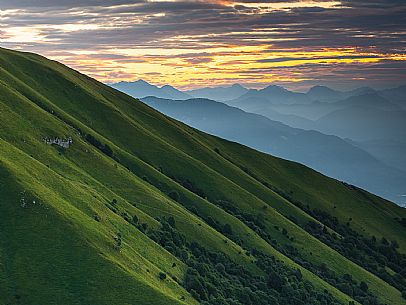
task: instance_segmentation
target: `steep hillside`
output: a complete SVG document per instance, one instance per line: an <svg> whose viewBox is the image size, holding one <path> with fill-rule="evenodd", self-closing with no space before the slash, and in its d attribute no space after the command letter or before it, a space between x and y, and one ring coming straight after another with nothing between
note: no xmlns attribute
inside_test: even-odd
<svg viewBox="0 0 406 305"><path fill-rule="evenodd" d="M404 267L406 244L404 229L406 210L369 193L326 177L299 164L279 159L203 133L165 116L136 100L60 64L36 55L0 49L0 302L6 304L252 304L406 304L400 293L405 290Z"/></svg>

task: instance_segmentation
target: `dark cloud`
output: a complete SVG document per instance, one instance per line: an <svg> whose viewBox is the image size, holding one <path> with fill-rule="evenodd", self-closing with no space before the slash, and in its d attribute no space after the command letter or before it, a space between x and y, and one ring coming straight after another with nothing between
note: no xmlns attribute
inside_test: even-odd
<svg viewBox="0 0 406 305"><path fill-rule="evenodd" d="M340 47L350 46L359 47L367 47L372 44L376 47L390 50L399 45L399 38L403 38L406 25L406 15L401 5L395 6L395 1L390 1L386 10L367 8L361 11L352 9L354 7L325 9L319 8L299 8L288 11L275 11L263 14L252 15L237 11L232 7L200 1L162 2L139 2L135 5L114 7L111 5L132 1L61 1L60 5L72 5L77 2L86 9L80 8L80 14L74 11L53 11L44 13L40 10L31 9L26 12L14 16L5 22L11 25L20 26L29 24L38 25L44 24L59 25L69 23L84 24L99 24L110 21L117 26L92 30L91 36L88 30L78 31L67 33L50 28L42 30L46 38L64 40L64 46L78 44L82 47L98 45L130 45L131 43L143 46L179 35L200 36L193 41L198 48L198 43L239 44L244 43L248 45L264 44L264 39L274 46L289 47L323 46ZM264 30L273 28L279 29L264 36L257 33L258 29ZM54 4L54 10L59 1L42 1L41 5ZM91 7L92 3L105 4L100 7ZM368 2L355 1L356 5L364 5ZM190 41L185 41L187 49L191 46ZM251 3L260 1L244 1ZM17 4L25 1L18 0Z"/></svg>
<svg viewBox="0 0 406 305"><path fill-rule="evenodd" d="M404 0L371 0L367 1L357 0L341 0L342 6L346 6L356 8L392 8L405 7L406 5Z"/></svg>
<svg viewBox="0 0 406 305"><path fill-rule="evenodd" d="M342 56L334 56L314 57L282 57L267 59L262 59L257 61L257 62L268 63L285 62L299 60L304 60L302 61L311 60L329 60L340 59L338 60L347 59L363 59L382 58L378 55L344 55Z"/></svg>
<svg viewBox="0 0 406 305"><path fill-rule="evenodd" d="M2 0L0 4L3 9L12 8L34 8L55 7L59 7L63 8L70 7L70 8L77 7L104 6L113 6L118 5L131 4L146 1L140 0L110 0L106 1L102 0Z"/></svg>
<svg viewBox="0 0 406 305"><path fill-rule="evenodd" d="M256 3L263 6L286 1L244 0L234 1L171 1L165 2L118 0L0 0L2 12L0 16L0 42L7 47L17 47L45 54L58 54L63 57L64 52L97 50L96 54L88 55L86 59L93 60L97 59L122 63L141 63L146 61L161 62L166 59L177 58L190 65L209 63L213 59L208 52L196 52L168 55L170 50L178 49L193 50L209 50L213 48L239 46L249 46L265 49L264 58L255 61L259 63L267 63L286 62L299 59L308 60L379 58L388 54L406 54L406 2L402 0L341 1L339 5L332 7L323 7L324 1L320 1L312 7L300 7L301 1L291 1L292 9L273 10L251 6ZM280 52L307 52L327 49L346 49L351 48L364 54L358 55L314 56L283 56L275 59L273 54ZM40 39L24 41L14 41L6 29L14 27L35 28ZM151 49L162 48L169 51L160 57L155 55L129 56L112 54L111 49L142 49ZM400 71L385 64L379 68L381 74L386 70L389 76ZM314 74L318 71L327 71L319 65L309 71ZM228 61L230 65L245 62L239 58ZM262 70L256 73L271 73ZM68 58L76 57L73 52ZM18 11L10 11L6 9L18 9ZM122 71L116 75L126 75ZM393 64L400 66L398 61ZM265 53L272 53L271 57Z"/></svg>

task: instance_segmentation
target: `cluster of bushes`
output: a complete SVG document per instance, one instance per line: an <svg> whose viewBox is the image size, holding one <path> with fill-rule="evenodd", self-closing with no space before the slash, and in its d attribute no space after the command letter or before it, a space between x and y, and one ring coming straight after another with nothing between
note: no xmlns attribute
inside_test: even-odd
<svg viewBox="0 0 406 305"><path fill-rule="evenodd" d="M367 238L361 235L351 228L349 224L342 224L334 217L323 211L315 210L308 212L314 217L324 224L331 228L340 235L340 238L337 234L329 232L326 227L310 220L305 226L305 230L346 257L379 277L401 291L406 291L406 255L398 252L398 243L394 241L389 242L385 237L378 241L376 237ZM389 267L394 273L390 274L387 270ZM307 206L306 209L310 210Z"/></svg>
<svg viewBox="0 0 406 305"><path fill-rule="evenodd" d="M216 204L242 221L264 239L279 251L293 260L300 265L318 275L323 279L340 290L363 304L378 305L379 303L376 297L369 292L368 289L361 289L361 287L365 288L365 283L359 283L353 279L347 274L343 276L339 276L325 265L319 266L306 260L295 247L288 244L282 245L277 242L267 231L261 215L254 215L240 211L234 204L225 200L217 200ZM274 227L291 240L293 240L293 237L289 237L288 232L285 228Z"/></svg>
<svg viewBox="0 0 406 305"><path fill-rule="evenodd" d="M306 205L294 199L288 194L266 183L263 184L303 210L326 226L332 229L340 235L340 238L334 233L330 234L326 227L320 225L314 222L307 223L303 228L311 234L340 253L341 254L382 279L391 285L402 291L402 295L406 300L406 255L397 252L398 244L395 240L390 242L384 237L378 242L375 236L369 239L358 233L350 227L351 218L346 224L339 223L337 218L324 211L315 209L311 209L309 205ZM343 182L344 186L364 194L364 191L352 185ZM401 225L406 226L406 218L398 218L397 220ZM395 273L391 275L386 269L389 268Z"/></svg>
<svg viewBox="0 0 406 305"><path fill-rule="evenodd" d="M363 281L359 282L352 278L350 274L339 275L330 269L328 267L326 264L317 265L308 261L303 258L297 249L291 246L287 245L283 247L278 245L278 250L285 254L297 263L302 266L314 273L324 280L344 293L350 296L356 300L360 303L366 305L380 305L380 304L376 296L369 292L367 284Z"/></svg>
<svg viewBox="0 0 406 305"><path fill-rule="evenodd" d="M397 220L402 226L406 228L406 218L402 218L404 217L400 218L397 218Z"/></svg>
<svg viewBox="0 0 406 305"><path fill-rule="evenodd" d="M243 222L255 232L262 236L266 236L266 240L271 240L271 236L266 232L263 215L259 214L258 215L254 215L240 211L236 206L236 205L226 200L218 200L214 203ZM267 209L268 207L264 205L263 209Z"/></svg>
<svg viewBox="0 0 406 305"><path fill-rule="evenodd" d="M235 263L222 253L207 250L196 242L189 243L183 235L176 230L174 218L160 219L162 225L159 230L148 230L147 235L189 266L182 284L189 293L203 305L271 305L297 305L340 304L326 291L317 291L311 283L303 279L300 270L291 269L273 257L254 251L257 266L265 272L262 276L255 275L242 266Z"/></svg>
<svg viewBox="0 0 406 305"><path fill-rule="evenodd" d="M90 134L86 134L85 136L85 140L98 149L106 155L110 157L113 157L113 150L106 144L104 144L102 143L93 136Z"/></svg>
<svg viewBox="0 0 406 305"><path fill-rule="evenodd" d="M179 184L183 186L185 188L194 193L202 198L206 198L207 197L205 193L202 189L197 186L196 186L194 182L188 179L179 178L169 175L170 178L175 181Z"/></svg>

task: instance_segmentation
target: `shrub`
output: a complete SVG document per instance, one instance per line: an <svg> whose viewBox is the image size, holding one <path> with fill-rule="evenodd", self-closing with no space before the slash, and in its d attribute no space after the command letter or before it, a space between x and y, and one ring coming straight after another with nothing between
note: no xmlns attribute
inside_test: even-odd
<svg viewBox="0 0 406 305"><path fill-rule="evenodd" d="M122 247L122 237L120 232L118 232L116 236L114 238L115 242L114 247L115 250L120 251Z"/></svg>
<svg viewBox="0 0 406 305"><path fill-rule="evenodd" d="M179 193L177 191L173 190L174 191L170 191L168 195L169 197L175 201L179 201Z"/></svg>
<svg viewBox="0 0 406 305"><path fill-rule="evenodd" d="M101 151L105 154L110 157L113 157L113 150L106 144L104 144L102 143L90 134L86 134L85 139L87 141L92 145Z"/></svg>
<svg viewBox="0 0 406 305"><path fill-rule="evenodd" d="M159 279L161 280L165 280L167 277L166 273L162 272L160 272L159 275Z"/></svg>

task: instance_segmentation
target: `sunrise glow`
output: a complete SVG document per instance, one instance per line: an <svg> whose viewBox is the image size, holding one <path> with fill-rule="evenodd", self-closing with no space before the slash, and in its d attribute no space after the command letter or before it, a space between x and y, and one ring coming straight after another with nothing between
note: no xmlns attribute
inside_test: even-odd
<svg viewBox="0 0 406 305"><path fill-rule="evenodd" d="M375 30L372 23L356 28L351 26L351 20L373 11L383 14L382 10L369 7L361 11L351 6L349 2L329 1L287 1L283 2L233 1L214 1L151 1L129 2L123 1L118 4L83 5L79 6L59 4L31 7L27 6L13 7L12 2L0 11L0 44L5 47L36 52L64 63L104 82L129 81L143 79L158 84L169 83L180 88L193 88L208 84L213 85L229 84L238 82L253 87L259 87L268 83L291 84L304 84L319 80L326 67L333 67L331 78L342 84L367 77L377 82L397 77L401 67L393 69L392 64L401 65L405 61L404 46L393 48L391 41L403 34ZM324 28L326 17L333 20L341 16L343 21ZM379 43L373 46L364 44L367 38L373 38ZM348 70L355 71L348 80Z"/></svg>

